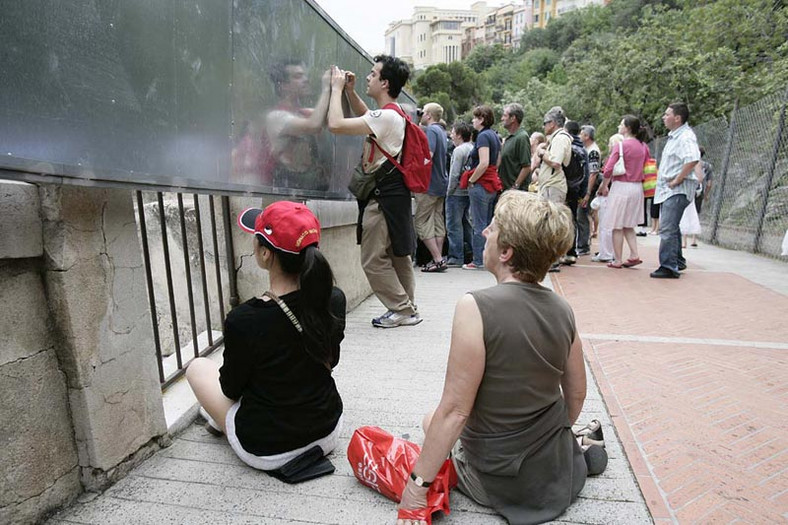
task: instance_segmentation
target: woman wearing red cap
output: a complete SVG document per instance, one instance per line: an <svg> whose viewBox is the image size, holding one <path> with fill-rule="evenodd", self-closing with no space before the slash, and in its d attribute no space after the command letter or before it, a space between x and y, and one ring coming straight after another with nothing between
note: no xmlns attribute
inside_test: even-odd
<svg viewBox="0 0 788 525"><path fill-rule="evenodd" d="M338 445L343 404L331 374L339 359L340 343L344 337L346 300L342 291L335 287L331 267L318 248L320 225L313 213L303 204L281 201L262 209L247 209L238 216L238 223L243 230L254 234L254 256L257 264L269 274L270 289L234 308L225 319L223 366L204 358L196 358L187 369L186 376L213 431L225 433L231 446L240 459L252 467L268 471L277 469L317 445L325 456Z"/></svg>

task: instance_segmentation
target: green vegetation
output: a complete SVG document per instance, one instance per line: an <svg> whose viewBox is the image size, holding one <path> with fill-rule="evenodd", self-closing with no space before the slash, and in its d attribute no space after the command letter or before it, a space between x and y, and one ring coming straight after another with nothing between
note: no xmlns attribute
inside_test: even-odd
<svg viewBox="0 0 788 525"><path fill-rule="evenodd" d="M412 88L420 104L435 100L446 108L448 122L459 116L467 118L473 106L482 103L492 104L499 112L504 103L519 102L526 108L525 126L529 131L541 130L542 116L551 106L561 105L571 119L595 123L602 138L614 133L621 116L628 113L640 115L660 134L665 133L660 117L666 105L677 99L690 104L692 124L730 115L736 98L742 106L783 90L788 83L788 9L783 0L614 0L607 6L594 6L571 12L551 21L546 28L527 31L518 51L508 51L499 46L479 46L462 62L432 66L414 80Z"/></svg>

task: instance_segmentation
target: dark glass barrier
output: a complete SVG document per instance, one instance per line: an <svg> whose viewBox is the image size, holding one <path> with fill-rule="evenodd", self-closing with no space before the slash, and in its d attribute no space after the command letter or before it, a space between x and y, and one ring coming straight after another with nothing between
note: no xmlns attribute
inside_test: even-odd
<svg viewBox="0 0 788 525"><path fill-rule="evenodd" d="M0 23L5 42L0 65L4 86L0 92L0 167L3 177L82 184L172 188L237 193L262 193L333 199L351 198L345 187L361 153L361 137L335 137L324 128L328 91L323 76L332 63L358 74L357 88L363 91L364 78L372 65L370 58L311 0L179 0L89 1L27 0L5 4ZM399 100L413 109L413 100L403 94ZM360 93L371 107L375 104Z"/></svg>

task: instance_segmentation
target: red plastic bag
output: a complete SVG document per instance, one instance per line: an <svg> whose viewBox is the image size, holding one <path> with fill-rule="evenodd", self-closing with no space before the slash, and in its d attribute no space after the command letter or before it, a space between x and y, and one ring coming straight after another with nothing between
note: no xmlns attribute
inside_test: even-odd
<svg viewBox="0 0 788 525"><path fill-rule="evenodd" d="M420 453L420 447L416 444L394 436L378 427L366 426L356 429L349 443L347 454L348 460L357 479L362 483L396 502L400 502L407 481ZM424 520L430 525L432 513L440 510L449 515L449 491L457 485L457 475L451 460L447 459L429 488L427 494L427 508L414 511L399 509L398 518Z"/></svg>

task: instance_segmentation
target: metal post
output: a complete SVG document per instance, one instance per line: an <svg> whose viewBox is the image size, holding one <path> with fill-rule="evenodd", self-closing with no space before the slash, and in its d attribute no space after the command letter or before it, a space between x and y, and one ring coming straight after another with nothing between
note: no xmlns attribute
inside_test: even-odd
<svg viewBox="0 0 788 525"><path fill-rule="evenodd" d="M160 383L165 382L163 367L162 353L161 349L159 329L154 291L151 265L147 231L143 198L141 191L136 191L137 205L137 209L139 217L141 239L145 269L148 295L155 350L157 358L159 377Z"/></svg>
<svg viewBox="0 0 788 525"><path fill-rule="evenodd" d="M771 161L766 179L759 219L754 241L753 252L758 253L759 249L769 198L770 191L773 181L785 124L786 112L786 107L788 104L788 88L786 88L783 98L782 106L778 123L776 137L774 143Z"/></svg>
<svg viewBox="0 0 788 525"><path fill-rule="evenodd" d="M221 270L219 260L220 255L219 253L217 235L217 228L215 216L215 207L213 194L209 194L209 203L210 221L212 236L212 244L214 252L214 266L217 283L217 292L220 311L220 319L223 321L225 317L224 303L222 287Z"/></svg>
<svg viewBox="0 0 788 525"><path fill-rule="evenodd" d="M199 199L199 195L193 194L195 214L196 228L198 233L197 237L198 243L198 252L200 264L200 269L203 297L203 302L207 329L208 341L209 345L213 345L212 325L210 313L210 306L208 292L208 286L206 272L204 245L202 235L203 235Z"/></svg>
<svg viewBox="0 0 788 525"><path fill-rule="evenodd" d="M229 299L231 308L237 306L239 303L236 278L237 280L237 275L235 265L232 235L233 222L230 216L229 196L222 196L222 209L224 224L225 236L225 245L227 261L227 266L229 281L229 291L230 295Z"/></svg>
<svg viewBox="0 0 788 525"><path fill-rule="evenodd" d="M719 196L714 203L714 208L710 241L712 244L716 244L719 219L724 198L725 185L733 143L733 139L735 134L736 116L738 109L739 100L737 96L735 100L733 109L731 115L727 141L722 167L719 179L717 193Z"/></svg>
<svg viewBox="0 0 788 525"><path fill-rule="evenodd" d="M169 303L172 323L174 348L176 356L177 368L181 369L183 365L182 361L178 329L178 324L174 293L173 282L167 234L166 218L162 192L157 192L157 198L162 240L163 251Z"/></svg>
<svg viewBox="0 0 788 525"><path fill-rule="evenodd" d="M182 193L177 193L177 198L179 213L181 238L182 236L183 251L185 274L187 289L189 310L192 336L192 341L194 352L194 357L199 357L199 351L197 331L194 304L193 288L192 286L190 262L184 209Z"/></svg>

